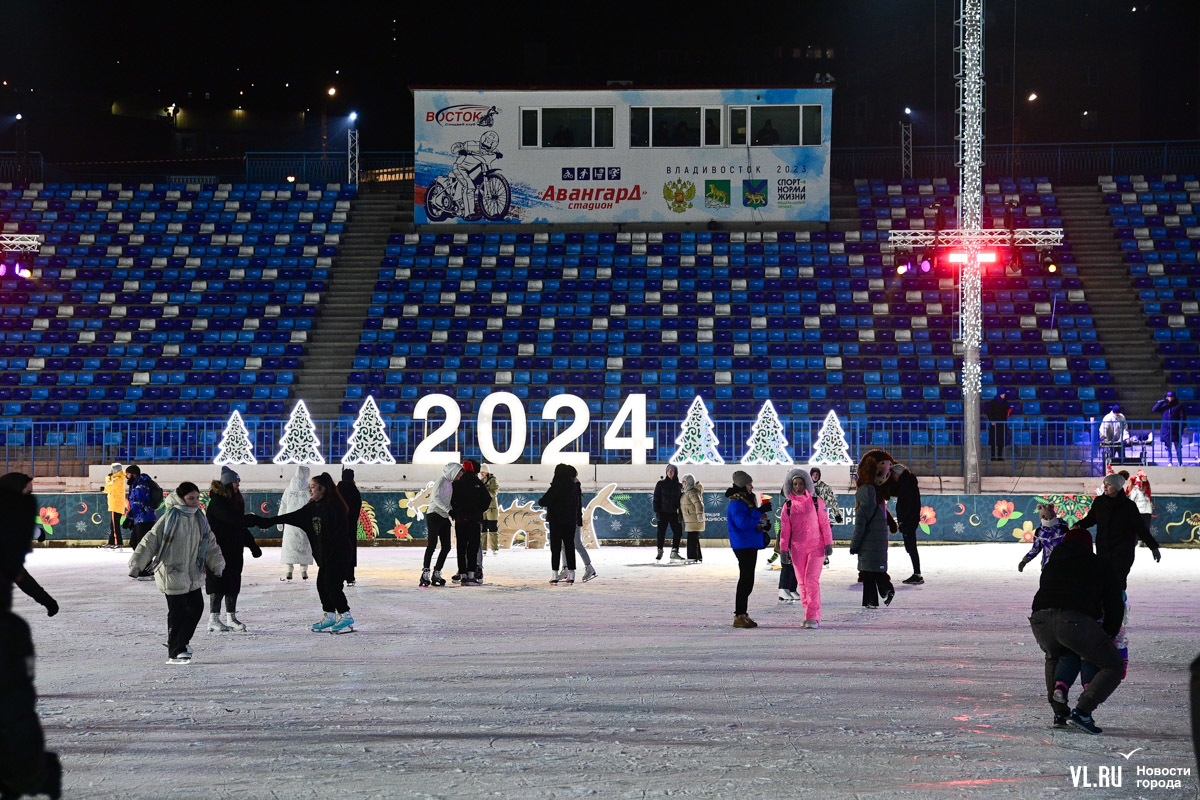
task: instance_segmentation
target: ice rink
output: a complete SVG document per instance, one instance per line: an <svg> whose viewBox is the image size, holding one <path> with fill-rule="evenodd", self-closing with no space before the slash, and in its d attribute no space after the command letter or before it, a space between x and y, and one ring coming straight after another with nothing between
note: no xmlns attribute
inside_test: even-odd
<svg viewBox="0 0 1200 800"><path fill-rule="evenodd" d="M1026 622L1039 576L1038 562L1017 573L1026 544L998 543L921 548L926 586L899 586L910 571L903 549L890 550L898 594L891 608L862 611L853 557L839 547L823 577L823 628L801 629L802 608L777 601L778 572L759 571L749 610L759 629L732 628L736 564L729 548L707 547L702 566L659 566L652 548L606 547L594 555L599 578L569 587L549 586L549 551L506 550L485 559L487 586L418 589L421 548L360 548L357 586L347 589L358 632L336 637L307 630L321 616L314 580L282 583L277 547L247 562L238 614L249 633L207 634L202 620L190 666L165 665L165 601L153 584L127 578L127 554L100 550L38 550L27 568L62 605L56 618L18 592L14 609L31 623L38 652L39 707L49 746L63 758L65 798L646 798L1195 798L1198 792L1187 715L1187 666L1200 649L1200 550L1165 549L1159 565L1141 548L1129 580L1131 663L1128 679L1094 715L1105 735L1053 729L1042 683L1042 656ZM1138 787L1138 768L1188 769L1180 788ZM1121 788L1099 785L1118 768Z"/></svg>

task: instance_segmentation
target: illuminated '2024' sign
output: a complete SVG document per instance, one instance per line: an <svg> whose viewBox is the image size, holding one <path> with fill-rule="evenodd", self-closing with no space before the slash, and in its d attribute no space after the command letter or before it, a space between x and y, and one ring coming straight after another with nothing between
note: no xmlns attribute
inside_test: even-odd
<svg viewBox="0 0 1200 800"><path fill-rule="evenodd" d="M522 400L510 392L493 392L482 401L476 419L478 446L484 461L499 465L515 463L523 452L528 436L527 416ZM590 452L568 450L588 429L590 412L585 399L574 395L560 394L547 399L541 415L543 420L553 421L564 411L574 415L571 424L552 439L542 451L540 463L550 465L564 463L579 466L590 464ZM437 450L438 446L448 440L456 439L461 422L461 410L455 399L442 393L422 396L413 410L413 420L428 420L431 410L440 409L445 415L444 421L417 445L411 458L414 464L441 464L461 460L461 451ZM605 432L603 446L605 450L629 450L632 465L647 464L647 453L655 447L654 440L647 435L647 407L645 394L632 394L627 396L619 411ZM495 413L501 406L506 407L512 421L506 449L501 450L496 447L493 424ZM627 420L630 427L628 436L621 434Z"/></svg>

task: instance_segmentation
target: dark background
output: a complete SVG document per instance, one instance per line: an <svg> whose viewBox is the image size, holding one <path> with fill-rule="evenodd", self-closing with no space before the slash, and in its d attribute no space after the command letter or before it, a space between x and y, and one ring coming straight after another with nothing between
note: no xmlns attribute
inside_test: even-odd
<svg viewBox="0 0 1200 800"><path fill-rule="evenodd" d="M912 107L915 145L952 145L955 123L954 0L848 0L819 2L535 4L519 8L508 4L240 3L152 4L7 1L0 3L6 34L0 71L0 150L18 147L14 113L26 115L27 148L53 163L240 158L246 150L342 149L349 110L358 110L363 150L406 150L412 147L410 86L604 86L609 80L666 86L806 85L830 75L835 85L833 135L836 147L896 145L904 106ZM1093 0L994 0L986 5L986 137L989 143L1195 139L1200 121L1200 3ZM180 113L173 121L165 110L174 102Z"/></svg>

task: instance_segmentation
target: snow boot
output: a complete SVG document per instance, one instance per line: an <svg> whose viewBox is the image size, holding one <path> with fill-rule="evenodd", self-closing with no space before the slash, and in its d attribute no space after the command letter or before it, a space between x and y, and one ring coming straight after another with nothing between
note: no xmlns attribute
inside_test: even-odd
<svg viewBox="0 0 1200 800"><path fill-rule="evenodd" d="M662 547L658 547L657 550L656 560L661 561L663 554L664 551Z"/></svg>
<svg viewBox="0 0 1200 800"><path fill-rule="evenodd" d="M585 567L584 573L582 577L582 582L587 582L596 577L597 575L596 571L592 565L588 563Z"/></svg>
<svg viewBox="0 0 1200 800"><path fill-rule="evenodd" d="M679 561L685 561L684 557L680 555L678 548L673 548L670 557L670 561L674 562Z"/></svg>
<svg viewBox="0 0 1200 800"><path fill-rule="evenodd" d="M430 581L432 586L438 587L442 587L446 585L446 580L442 578L440 570L435 570L432 575Z"/></svg>
<svg viewBox="0 0 1200 800"><path fill-rule="evenodd" d="M324 617L312 626L311 630L314 632L322 632L327 630L333 626L338 621L336 615L331 612L325 612Z"/></svg>
<svg viewBox="0 0 1200 800"><path fill-rule="evenodd" d="M354 631L353 625L355 621L349 611L339 615L338 621L329 628L330 633L336 634L349 633Z"/></svg>
<svg viewBox="0 0 1200 800"><path fill-rule="evenodd" d="M229 632L232 628L221 622L218 613L209 613L208 632L215 633Z"/></svg>
<svg viewBox="0 0 1200 800"><path fill-rule="evenodd" d="M748 614L735 614L733 626L737 628L753 628L758 626L753 620L749 618Z"/></svg>
<svg viewBox="0 0 1200 800"><path fill-rule="evenodd" d="M247 630L246 626L237 619L235 612L227 612L225 620L227 626L234 631L239 632L244 632Z"/></svg>

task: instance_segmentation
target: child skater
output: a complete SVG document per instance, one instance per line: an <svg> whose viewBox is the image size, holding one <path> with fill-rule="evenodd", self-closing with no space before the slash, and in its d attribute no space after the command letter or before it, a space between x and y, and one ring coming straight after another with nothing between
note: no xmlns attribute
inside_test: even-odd
<svg viewBox="0 0 1200 800"><path fill-rule="evenodd" d="M1032 548L1019 563L1018 570L1020 571L1041 552L1043 569L1052 551L1063 539L1068 530L1066 522L1057 516L1055 504L1051 503L1043 503L1037 505L1037 510L1041 524L1035 534Z"/></svg>

